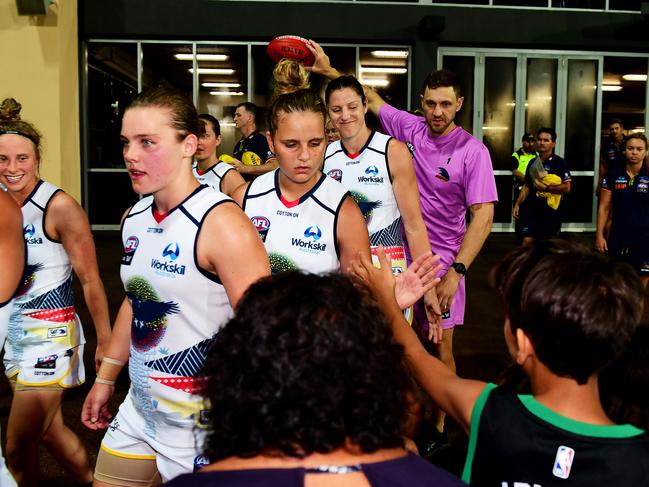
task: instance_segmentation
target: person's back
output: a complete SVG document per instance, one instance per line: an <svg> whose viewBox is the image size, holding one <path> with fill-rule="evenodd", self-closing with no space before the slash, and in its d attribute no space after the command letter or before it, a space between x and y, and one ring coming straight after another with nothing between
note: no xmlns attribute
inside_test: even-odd
<svg viewBox="0 0 649 487"><path fill-rule="evenodd" d="M649 478L649 434L631 425L595 425L574 420L558 414L538 401L531 395L519 395L492 384L487 386L479 398L474 409L471 427L471 441L463 476L463 480L474 486L492 486L537 485L545 487L551 485L589 486L596 485L639 485L640 480Z"/></svg>
<svg viewBox="0 0 649 487"><path fill-rule="evenodd" d="M497 267L493 276L502 294L505 308L505 338L510 355L528 378L533 395L517 395L508 389L478 381L460 378L424 350L377 276L379 272L366 262L363 266L373 289L380 293L379 300L392 322L396 338L405 347L407 362L416 379L439 406L470 433L469 446L463 479L472 485L505 487L522 486L646 485L649 478L649 437L646 432L629 425L615 425L599 401L598 372L620 356L629 343L642 313L638 304L643 293L641 283L631 267L614 261L579 244L556 239L522 246L510 253ZM389 265L384 258L381 268L387 267L383 281L389 280Z"/></svg>

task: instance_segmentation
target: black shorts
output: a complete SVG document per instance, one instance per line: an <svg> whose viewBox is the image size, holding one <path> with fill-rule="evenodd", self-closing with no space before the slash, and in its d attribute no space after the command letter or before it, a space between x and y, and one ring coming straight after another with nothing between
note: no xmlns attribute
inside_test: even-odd
<svg viewBox="0 0 649 487"><path fill-rule="evenodd" d="M622 261L628 263L637 271L640 276L649 276L649 243L648 239L643 241L637 241L632 244L626 245L613 242L609 246L609 253L615 256Z"/></svg>
<svg viewBox="0 0 649 487"><path fill-rule="evenodd" d="M542 218L536 217L528 211L523 216L523 221L521 229L521 234L525 237L531 237L540 240L558 236L561 228L561 220L556 218Z"/></svg>

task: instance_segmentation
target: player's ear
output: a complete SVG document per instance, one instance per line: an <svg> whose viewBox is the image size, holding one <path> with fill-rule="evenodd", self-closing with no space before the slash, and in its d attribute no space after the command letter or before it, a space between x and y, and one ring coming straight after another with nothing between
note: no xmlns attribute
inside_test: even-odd
<svg viewBox="0 0 649 487"><path fill-rule="evenodd" d="M272 138L270 131L266 131L266 138L270 149L274 154L275 152L275 150Z"/></svg>
<svg viewBox="0 0 649 487"><path fill-rule="evenodd" d="M464 98L465 97L458 97L457 102L456 109L456 113L459 112L463 104Z"/></svg>
<svg viewBox="0 0 649 487"><path fill-rule="evenodd" d="M515 358L517 365L523 365L527 360L527 359L535 354L533 345L528 335L521 328L517 328L515 335L517 351Z"/></svg>

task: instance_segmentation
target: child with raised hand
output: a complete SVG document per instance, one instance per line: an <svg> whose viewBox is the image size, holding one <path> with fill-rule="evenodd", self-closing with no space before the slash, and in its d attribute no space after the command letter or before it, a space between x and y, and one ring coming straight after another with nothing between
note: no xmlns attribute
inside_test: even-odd
<svg viewBox="0 0 649 487"><path fill-rule="evenodd" d="M381 269L376 269L366 258L353 264L355 273L367 282L392 324L396 339L404 346L407 362L415 378L441 408L470 433L469 448L462 479L475 486L537 485L541 486L646 485L649 471L649 434L629 424L616 425L606 414L599 400L598 372L622 353L639 322L641 310L636 306L643 289L631 267L615 263L575 243L553 240L515 249L497 267L493 275L505 305L505 339L511 356L530 379L532 395L519 395L493 384L460 378L424 350L411 328L405 322L393 298L390 265L383 252L379 252Z"/></svg>

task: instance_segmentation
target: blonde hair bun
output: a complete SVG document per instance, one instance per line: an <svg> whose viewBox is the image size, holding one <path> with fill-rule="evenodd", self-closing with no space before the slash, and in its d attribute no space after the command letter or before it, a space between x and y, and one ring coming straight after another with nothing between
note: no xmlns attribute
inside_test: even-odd
<svg viewBox="0 0 649 487"><path fill-rule="evenodd" d="M310 83L309 74L301 63L288 59L281 59L274 68L273 75L276 82L276 96L292 93L304 89L310 88Z"/></svg>
<svg viewBox="0 0 649 487"><path fill-rule="evenodd" d="M14 121L20 121L21 104L13 98L6 98L0 106L0 120L9 122Z"/></svg>

